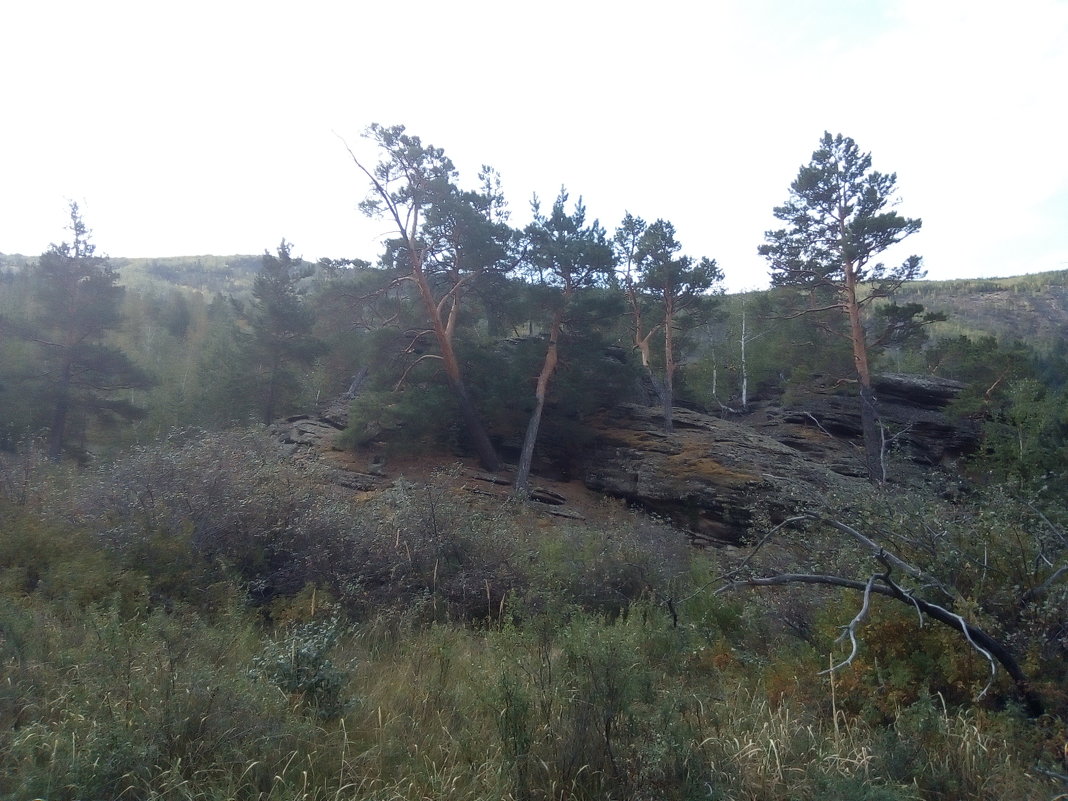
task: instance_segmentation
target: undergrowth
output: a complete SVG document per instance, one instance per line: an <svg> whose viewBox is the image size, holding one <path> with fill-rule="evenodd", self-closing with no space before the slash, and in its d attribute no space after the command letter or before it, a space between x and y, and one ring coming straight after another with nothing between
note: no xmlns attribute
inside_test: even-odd
<svg viewBox="0 0 1068 801"><path fill-rule="evenodd" d="M973 683L957 644L923 633L946 657L920 666L899 644L917 636L908 613L881 612L872 622L868 656L836 674L820 675L849 604L840 595L717 596L698 590L719 568L717 555L681 550L673 531L612 505L597 524L571 521L551 526L523 504L471 507L436 487L401 483L375 499L358 504L322 487L317 475L285 465L256 439L207 442L193 438L98 474L56 476L44 465L0 502L0 797L24 799L515 799L729 799L736 801L959 799L1054 799L1056 762L1068 734L1063 718L1030 721L1008 702L977 703L964 691L953 697L939 688Z"/></svg>

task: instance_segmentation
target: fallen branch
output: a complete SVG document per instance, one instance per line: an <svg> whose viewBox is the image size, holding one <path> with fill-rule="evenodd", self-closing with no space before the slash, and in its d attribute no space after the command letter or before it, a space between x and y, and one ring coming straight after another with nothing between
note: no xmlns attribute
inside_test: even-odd
<svg viewBox="0 0 1068 801"><path fill-rule="evenodd" d="M819 430L831 439L837 439L834 435L829 432L820 422L816 417L809 412L805 411L805 416L812 420L812 421Z"/></svg>
<svg viewBox="0 0 1068 801"><path fill-rule="evenodd" d="M820 671L820 675L832 673L852 663L860 649L856 635L856 628L866 617L869 611L871 594L877 575L872 575L865 586L862 607L840 636L839 641L848 635L851 642L851 652L846 659L824 671Z"/></svg>
<svg viewBox="0 0 1068 801"><path fill-rule="evenodd" d="M866 604L871 593L883 595L915 607L923 614L956 630L961 631L969 644L989 662L992 668L991 683L996 670L995 662L1001 664L1012 679L1030 715L1037 717L1043 713L1043 703L1031 687L1028 679L1011 653L1003 644L959 615L941 606L917 597L894 582L888 574L877 575L864 582L832 575L818 574L789 573L766 577L734 581L718 589L716 594L739 587L779 586L794 583L805 583L841 587L865 593ZM846 630L857 628L864 615L859 614ZM991 685L989 681L979 697L983 696Z"/></svg>
<svg viewBox="0 0 1068 801"><path fill-rule="evenodd" d="M1068 565L1063 565L1055 571L1040 585L1029 590L1021 596L1021 602L1029 602L1044 595L1063 575L1068 574Z"/></svg>
<svg viewBox="0 0 1068 801"><path fill-rule="evenodd" d="M936 587L951 598L956 594L937 579L924 571L906 562L888 551L882 545L863 534L853 527L834 519L820 517L814 514L806 514L809 519L821 522L849 536L858 542L880 559L884 559L891 565L901 570L912 577L926 582Z"/></svg>

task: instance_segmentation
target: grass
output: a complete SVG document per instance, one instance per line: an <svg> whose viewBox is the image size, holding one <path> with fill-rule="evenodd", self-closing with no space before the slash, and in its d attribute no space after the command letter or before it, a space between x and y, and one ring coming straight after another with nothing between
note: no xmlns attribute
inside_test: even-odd
<svg viewBox="0 0 1068 801"><path fill-rule="evenodd" d="M421 623L416 617L374 620L350 627L330 655L335 664L350 666L342 691L352 701L334 720L320 720L297 697L254 675L251 666L269 637L249 613L235 608L213 621L180 611L123 619L112 606L90 607L81 618L58 612L36 620L44 635L5 662L4 706L13 717L0 741L0 793L10 798L254 799L548 799L552 798L909 799L1025 799L1052 795L1049 781L1029 773L1031 757L1024 725L1009 713L955 709L928 695L900 711L888 726L839 709L833 683L804 673L796 693L781 695L767 681L774 672L739 659L698 663L693 634L668 628L657 608L641 603L615 619L571 609L549 611L522 624L485 627ZM7 608L4 629L17 614Z"/></svg>
<svg viewBox="0 0 1068 801"><path fill-rule="evenodd" d="M171 476L136 493L132 516L94 478L70 479L0 504L0 797L16 799L288 800L647 799L922 801L1053 798L1058 786L1033 766L1052 765L1068 734L1063 718L1029 722L1010 707L948 699L895 663L913 657L896 647L912 615L874 617L863 658L840 674L820 675L848 602L799 595L718 597L692 591L721 569L716 553L695 554L668 547L665 528L613 505L597 523L560 522L550 527L519 503L474 513L448 494L409 485L358 506L297 506L309 485L265 459L247 488L232 467L238 457L215 445L209 458L136 466L138 474ZM280 571L286 560L306 556L295 590L271 595L249 581L249 570ZM345 536L353 542L320 558L329 570L347 570L356 590L316 582L316 539ZM217 492L226 505L201 507L175 490L191 481ZM787 635L787 614L811 616L806 640ZM275 510L302 525L299 551L278 550L297 535L275 518ZM198 515L175 527L168 492ZM931 668L953 676L958 667L952 654ZM676 626L662 601L681 597ZM205 550L200 543L228 542L225 553Z"/></svg>

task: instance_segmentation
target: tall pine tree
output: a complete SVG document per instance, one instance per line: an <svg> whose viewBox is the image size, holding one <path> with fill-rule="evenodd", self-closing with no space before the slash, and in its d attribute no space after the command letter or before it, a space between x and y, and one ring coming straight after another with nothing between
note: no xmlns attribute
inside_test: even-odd
<svg viewBox="0 0 1068 801"><path fill-rule="evenodd" d="M31 276L33 305L32 316L19 327L21 335L39 346L38 386L42 408L47 408L48 454L55 461L68 451L84 456L83 449L72 445L72 435L85 429L91 419L104 424L141 417L144 411L125 397L129 390L147 389L154 380L122 351L107 343L107 335L121 325L121 303L124 290L118 283L118 274L106 258L97 255L77 204L70 203L72 241L53 245L42 255Z"/></svg>
<svg viewBox="0 0 1068 801"><path fill-rule="evenodd" d="M366 215L390 220L395 237L388 242L383 264L396 272L397 277L388 287L392 290L412 289L426 317L424 327L413 339L409 351L429 345L437 352L422 352L416 362L439 359L472 445L484 469L496 471L501 462L488 435L482 415L470 393L456 346L456 331L470 293L481 279L504 276L517 262L510 250L513 234L506 222L507 214L495 172L483 167L481 191L462 191L456 186L457 170L442 149L423 144L419 137L406 134L404 126L385 127L374 123L366 134L380 149L381 161L370 168L349 151L356 165L369 179L372 190L361 206Z"/></svg>
<svg viewBox="0 0 1068 801"><path fill-rule="evenodd" d="M680 330L700 324L710 310L714 288L723 280L723 274L714 260L702 258L698 261L677 252L682 248L675 236L675 227L669 222L659 219L644 229L638 240L633 259L639 279L638 291L654 301L659 310L660 322L657 327L662 329L664 337L663 385L660 389L665 431L673 431L674 380L678 369L678 348L676 338ZM635 340L640 335L640 327L635 327Z"/></svg>
<svg viewBox="0 0 1068 801"><path fill-rule="evenodd" d="M525 492L528 488L534 450L550 384L558 368L560 343L576 294L605 280L612 272L614 261L612 249L603 229L596 220L590 225L585 224L585 207L580 199L570 214L566 212L567 192L561 189L550 214L545 216L534 199L534 220L526 229L528 267L531 274L547 286L556 287L548 330L546 354L535 387L535 405L528 423L515 482L516 489Z"/></svg>
<svg viewBox="0 0 1068 801"><path fill-rule="evenodd" d="M884 174L871 170L871 154L861 152L852 138L825 133L809 164L801 167L785 204L774 209L775 216L789 227L767 232L758 252L770 261L773 285L805 289L812 303L805 311L837 310L846 316L861 404L861 416L867 471L871 481L883 481L881 437L869 363L869 338L861 311L876 298L890 297L903 282L924 277L919 256L911 256L895 269L872 261L888 248L920 229L922 221L903 217L888 208L895 200L896 174ZM917 305L910 318L921 310Z"/></svg>

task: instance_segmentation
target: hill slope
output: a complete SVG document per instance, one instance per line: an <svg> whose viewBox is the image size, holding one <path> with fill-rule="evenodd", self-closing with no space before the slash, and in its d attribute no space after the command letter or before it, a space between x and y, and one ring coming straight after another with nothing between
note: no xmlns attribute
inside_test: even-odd
<svg viewBox="0 0 1068 801"><path fill-rule="evenodd" d="M945 312L948 321L935 325L934 337L963 334L973 336L991 335L1005 343L1022 341L1039 350L1048 351L1068 334L1068 271L1056 271L1020 277L997 279L913 282L903 287L894 298L899 303L917 302L933 312Z"/></svg>

